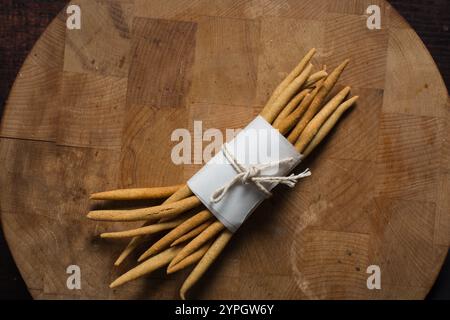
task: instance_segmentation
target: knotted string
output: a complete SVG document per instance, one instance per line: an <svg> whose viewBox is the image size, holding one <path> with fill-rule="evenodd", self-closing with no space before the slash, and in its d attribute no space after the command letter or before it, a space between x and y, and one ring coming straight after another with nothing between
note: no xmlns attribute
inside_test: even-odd
<svg viewBox="0 0 450 320"><path fill-rule="evenodd" d="M237 175L225 185L217 189L211 196L210 201L213 203L218 203L223 199L231 187L238 183L247 184L252 183L264 194L268 197L272 196L272 194L261 182L274 183L278 183L286 185L292 188L295 186L299 179L310 176L311 172L308 168L300 174L296 175L293 174L289 176L267 176L261 175L261 171L265 169L290 163L294 161L293 157L286 158L279 161L271 162L264 164L252 165L247 168L237 162L233 155L229 151L224 143L222 150L225 157L237 173Z"/></svg>

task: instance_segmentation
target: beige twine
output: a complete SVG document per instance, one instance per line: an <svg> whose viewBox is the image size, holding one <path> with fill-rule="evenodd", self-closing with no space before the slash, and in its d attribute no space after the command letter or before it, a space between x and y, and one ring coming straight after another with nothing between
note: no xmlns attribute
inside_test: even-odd
<svg viewBox="0 0 450 320"><path fill-rule="evenodd" d="M299 179L306 177L311 176L311 172L308 168L303 172L301 174L282 177L278 176L265 176L261 175L261 171L268 168L285 164L292 163L295 159L291 157L277 161L264 164L253 165L246 168L237 162L237 161L229 151L225 145L223 145L222 150L225 157L233 167L238 174L229 182L215 191L211 196L210 201L213 203L217 203L222 200L231 187L238 183L247 184L252 183L263 193L268 197L272 196L272 194L261 182L274 183L280 183L288 186L292 188L295 186Z"/></svg>

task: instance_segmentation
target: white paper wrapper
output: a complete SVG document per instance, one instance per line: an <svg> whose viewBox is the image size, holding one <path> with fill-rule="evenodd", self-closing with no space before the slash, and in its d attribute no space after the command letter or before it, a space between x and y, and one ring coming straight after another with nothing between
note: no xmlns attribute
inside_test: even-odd
<svg viewBox="0 0 450 320"><path fill-rule="evenodd" d="M253 183L243 184L239 183L230 188L223 199L217 203L210 202L211 195L218 189L229 183L237 174L235 170L225 157L221 150L200 170L187 182L190 189L202 202L230 231L235 232L266 197ZM295 160L287 165L282 165L263 170L261 174L267 176L286 176L301 162L301 155L297 152L292 144L266 121L262 117L258 116L230 142L226 144L227 148L237 161L246 168L251 165L263 164L271 162L277 162L283 159L290 158ZM263 183L267 190L271 191L276 184Z"/></svg>

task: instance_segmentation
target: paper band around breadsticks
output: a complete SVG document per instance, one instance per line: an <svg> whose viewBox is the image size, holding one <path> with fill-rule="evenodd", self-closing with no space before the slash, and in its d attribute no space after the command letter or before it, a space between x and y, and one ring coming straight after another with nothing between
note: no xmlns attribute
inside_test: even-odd
<svg viewBox="0 0 450 320"><path fill-rule="evenodd" d="M261 182L284 184L292 188L295 186L299 179L312 175L309 169L307 169L300 174L296 175L292 174L289 176L277 176L263 175L262 171L269 168L292 163L295 160L292 157L273 162L256 165L252 165L247 168L238 163L234 156L229 151L225 143L221 150L227 160L233 167L237 173L235 177L229 182L220 188L217 189L212 195L210 199L210 203L218 203L224 198L229 190L237 183L245 184L252 183L267 197L271 197L272 194Z"/></svg>
<svg viewBox="0 0 450 320"><path fill-rule="evenodd" d="M301 161L302 155L298 153L289 141L259 115L231 141L226 144L226 152L230 152L229 156L225 155L223 149L219 152L194 175L187 183L190 189L228 230L235 232L257 207L261 202L265 200L275 186L282 182L290 186L294 186L297 180L310 175L309 169L299 175L286 177ZM220 201L216 201L218 192L226 188L225 194L221 194ZM254 182L262 186L266 192L262 191ZM236 163L241 166L241 170L236 170ZM235 164L230 163L230 154Z"/></svg>

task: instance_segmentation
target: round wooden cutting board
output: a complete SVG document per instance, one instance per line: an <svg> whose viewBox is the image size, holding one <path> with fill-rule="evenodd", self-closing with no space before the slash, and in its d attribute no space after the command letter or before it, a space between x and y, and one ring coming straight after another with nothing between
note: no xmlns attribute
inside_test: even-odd
<svg viewBox="0 0 450 320"><path fill-rule="evenodd" d="M107 288L110 282L136 264L136 254L118 268L112 265L127 242L102 240L97 235L108 230L122 230L139 224L93 222L84 217L93 206L111 206L107 203L95 204L88 200L89 193L123 187L171 185L185 182L200 165L176 165L171 161L172 131L182 127L194 132L194 120L202 121L202 129L242 128L256 116L274 88L311 47L319 50L313 62L316 70L325 64L330 70L347 57L352 60L338 84L352 86L352 94L361 96L356 106L302 167L311 167L312 177L301 181L295 189L280 187L274 197L264 203L238 232L224 253L190 294L192 298L272 299L422 299L428 293L446 256L450 242L450 121L447 91L433 60L416 34L391 6L380 0L277 0L216 0L139 0L105 1L80 0L75 3L81 7L81 30L67 30L65 10L51 24L30 53L15 81L2 120L0 134L0 198L3 229L16 262L34 298L178 298L178 291L189 270L167 277L162 270L113 290ZM381 29L368 30L366 9L372 3L381 8ZM66 284L69 265L78 265L81 271L81 290L69 290ZM371 265L380 266L381 289L368 290L368 269Z"/></svg>

